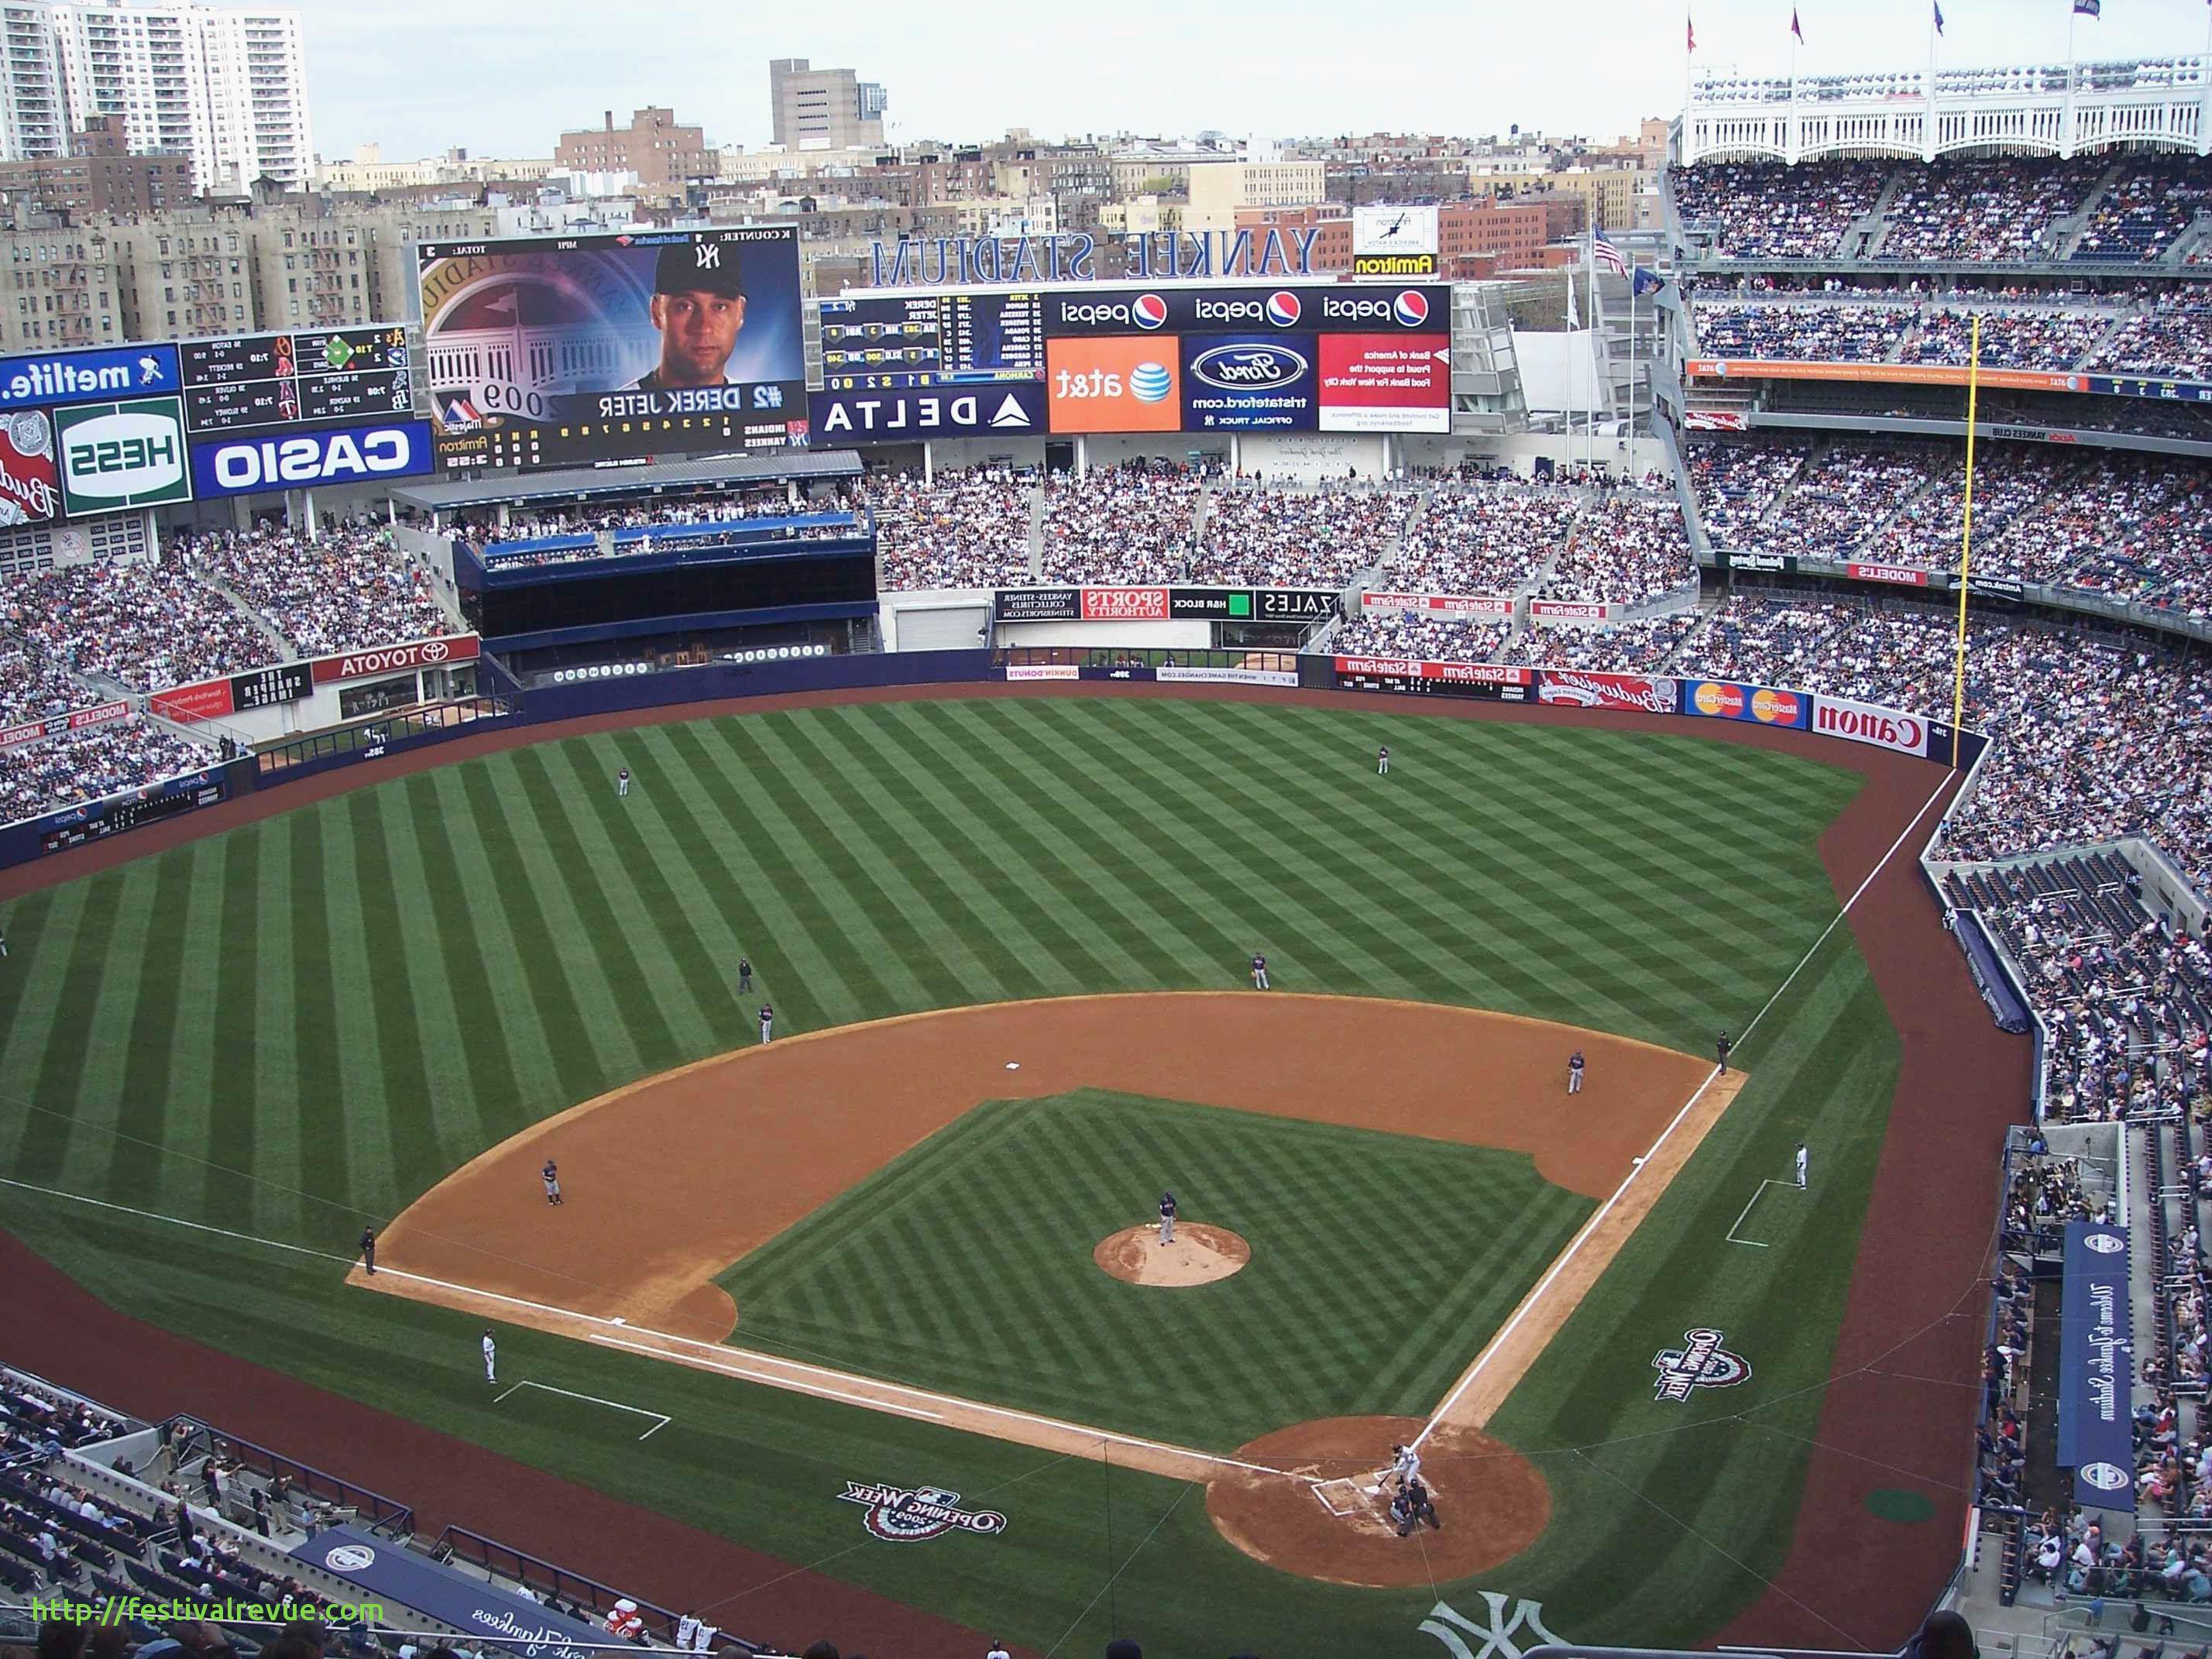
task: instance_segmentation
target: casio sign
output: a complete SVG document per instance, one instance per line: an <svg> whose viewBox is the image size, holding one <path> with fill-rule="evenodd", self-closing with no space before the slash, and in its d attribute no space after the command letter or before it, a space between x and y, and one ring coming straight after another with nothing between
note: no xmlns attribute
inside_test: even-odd
<svg viewBox="0 0 2212 1659"><path fill-rule="evenodd" d="M1266 343L1217 346L1200 353L1190 362L1190 373L1207 385L1226 391L1270 390L1291 385L1307 374L1310 367L1304 356L1286 347Z"/></svg>
<svg viewBox="0 0 2212 1659"><path fill-rule="evenodd" d="M356 479L413 470L415 450L408 428L394 427L223 444L216 448L212 465L216 483L225 490L240 491Z"/></svg>
<svg viewBox="0 0 2212 1659"><path fill-rule="evenodd" d="M160 415L125 410L77 423L70 429L65 456L71 490L76 495L104 498L125 496L173 485L183 478L184 454L175 421Z"/></svg>

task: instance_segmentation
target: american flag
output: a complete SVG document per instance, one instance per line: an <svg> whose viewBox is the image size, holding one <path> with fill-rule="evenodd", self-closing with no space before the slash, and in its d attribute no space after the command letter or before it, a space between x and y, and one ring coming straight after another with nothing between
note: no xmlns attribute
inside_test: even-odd
<svg viewBox="0 0 2212 1659"><path fill-rule="evenodd" d="M1616 276L1629 276L1629 266L1626 258L1616 245L1611 242L1601 228L1593 230L1592 250L1595 260Z"/></svg>

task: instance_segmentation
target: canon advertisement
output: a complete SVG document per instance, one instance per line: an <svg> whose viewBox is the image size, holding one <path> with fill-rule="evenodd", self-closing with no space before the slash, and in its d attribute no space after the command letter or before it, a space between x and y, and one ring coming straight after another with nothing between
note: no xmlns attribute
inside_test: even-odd
<svg viewBox="0 0 2212 1659"><path fill-rule="evenodd" d="M1447 287L1336 284L1273 288L1137 289L1048 292L1043 313L1050 426L1055 434L1236 431L1443 433L1450 429L1449 291Z"/></svg>

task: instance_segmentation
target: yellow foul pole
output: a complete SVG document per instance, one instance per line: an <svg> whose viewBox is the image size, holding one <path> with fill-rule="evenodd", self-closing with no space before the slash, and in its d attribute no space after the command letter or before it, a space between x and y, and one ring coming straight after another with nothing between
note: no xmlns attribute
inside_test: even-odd
<svg viewBox="0 0 2212 1659"><path fill-rule="evenodd" d="M1954 691L1951 765L1955 770L1959 763L1963 714L1967 635L1966 627L1970 581L1976 422L1978 404L1980 319L1978 313L1972 319L1967 407L1964 504L1954 671Z"/></svg>

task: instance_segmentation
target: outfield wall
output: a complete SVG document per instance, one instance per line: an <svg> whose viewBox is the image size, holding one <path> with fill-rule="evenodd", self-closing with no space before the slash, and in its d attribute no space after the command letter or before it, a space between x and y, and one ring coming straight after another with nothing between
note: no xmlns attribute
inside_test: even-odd
<svg viewBox="0 0 2212 1659"><path fill-rule="evenodd" d="M848 654L742 664L722 662L649 674L532 687L475 700L447 726L365 722L70 809L0 828L0 868L10 867L249 793L274 788L388 754L425 747L508 723L550 724L583 717L755 696L888 686L1085 679L1231 684L1437 696L1730 720L1808 732L1951 764L1954 728L1904 712L1800 690L1723 681L1398 659L1300 655L1296 670L1252 665L1263 652L1179 650L1180 661L1143 665L1127 645L1078 650L1063 646L1035 654L975 649ZM1956 733L1962 762L1978 758L1986 742L1978 732ZM484 659L489 680L504 682L491 658Z"/></svg>

